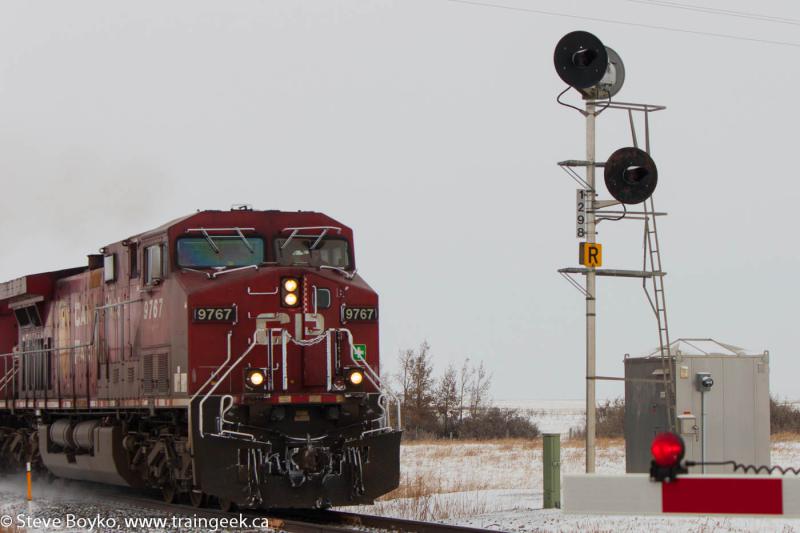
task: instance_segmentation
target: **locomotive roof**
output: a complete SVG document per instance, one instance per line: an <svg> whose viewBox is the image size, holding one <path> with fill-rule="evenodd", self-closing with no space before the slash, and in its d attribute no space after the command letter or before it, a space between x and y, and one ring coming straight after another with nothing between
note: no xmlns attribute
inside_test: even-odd
<svg viewBox="0 0 800 533"><path fill-rule="evenodd" d="M49 297L57 280L87 271L89 266L81 266L48 272L32 274L4 282L0 282L0 302L11 300L23 300L33 296ZM139 240L165 233L177 225L195 218L203 218L209 215L218 215L235 216L239 214L267 214L274 215L279 218L288 218L306 215L311 215L328 221L341 227L343 231L351 231L348 227L322 213L313 211L289 211L271 210L233 209L231 210L199 210L193 213L173 219L153 229L132 236L127 240Z"/></svg>
<svg viewBox="0 0 800 533"><path fill-rule="evenodd" d="M129 239L145 239L151 236L165 233L178 224L188 221L194 218L201 218L205 215L216 214L234 216L245 213L250 214L266 214L275 215L281 217L289 217L301 215L314 215L326 218L330 221L340 225L344 229L350 229L339 223L330 217L322 213L314 211L290 211L272 210L232 209L230 210L199 210L194 213L179 217L165 223L158 227L130 237Z"/></svg>
<svg viewBox="0 0 800 533"><path fill-rule="evenodd" d="M47 298L51 295L56 280L74 275L85 271L89 267L74 267L65 269L48 272L27 275L5 282L0 283L0 302L11 300L17 301L39 296Z"/></svg>

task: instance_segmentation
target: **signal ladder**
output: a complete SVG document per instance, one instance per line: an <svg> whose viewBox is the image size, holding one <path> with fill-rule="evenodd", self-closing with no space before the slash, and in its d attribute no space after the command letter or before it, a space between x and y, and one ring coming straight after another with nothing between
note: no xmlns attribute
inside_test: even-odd
<svg viewBox="0 0 800 533"><path fill-rule="evenodd" d="M653 275L651 276L653 291L652 296L647 287L647 278L642 277L642 286L656 318L658 328L661 365L668 430L673 431L675 426L673 398L675 398L672 364L671 347L668 324L665 292L661 256L657 228L656 216L652 196L643 203L644 215L643 272L649 270Z"/></svg>

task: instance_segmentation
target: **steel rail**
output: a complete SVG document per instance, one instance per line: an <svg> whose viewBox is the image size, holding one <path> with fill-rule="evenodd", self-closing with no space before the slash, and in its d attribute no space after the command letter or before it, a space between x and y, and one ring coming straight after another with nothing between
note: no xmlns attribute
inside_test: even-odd
<svg viewBox="0 0 800 533"><path fill-rule="evenodd" d="M366 528L411 533L473 533L486 532L487 528L478 528L422 521L331 510L309 510L296 509L292 510L278 510L266 511L271 523L274 517L280 519L300 520L304 522L309 521L314 523Z"/></svg>
<svg viewBox="0 0 800 533"><path fill-rule="evenodd" d="M420 521L333 510L299 509L244 509L229 511L206 507L198 508L183 504L170 504L155 498L150 498L136 494L135 489L115 487L112 494L105 493L107 498L137 504L144 508L151 508L170 512L176 515L197 516L217 516L236 517L240 515L251 518L268 518L270 530L300 533L308 533L371 532L382 531L404 533L478 533L487 531L487 528L480 528Z"/></svg>

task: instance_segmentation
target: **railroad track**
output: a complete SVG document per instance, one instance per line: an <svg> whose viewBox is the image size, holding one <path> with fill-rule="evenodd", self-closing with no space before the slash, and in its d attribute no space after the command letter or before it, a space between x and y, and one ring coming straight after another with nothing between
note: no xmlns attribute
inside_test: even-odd
<svg viewBox="0 0 800 533"><path fill-rule="evenodd" d="M342 531L341 527L346 527L351 531L374 531L378 530L408 533L476 533L488 531L486 529L411 520L347 512L327 510L277 510L266 513L272 520L279 521L285 519L294 521L301 520L303 524L313 524L331 527L337 529L319 529L313 531ZM286 531L294 531L288 527Z"/></svg>
<svg viewBox="0 0 800 533"><path fill-rule="evenodd" d="M268 518L270 530L294 533L351 533L355 532L372 533L386 532L409 533L483 533L487 529L437 523L331 510L316 510L294 509L261 511L255 510L245 510L229 512L211 508L195 508L188 505L171 504L138 495L132 495L121 492L114 496L122 501L137 504L142 507L156 509L177 515L215 517L236 517L240 515L251 518Z"/></svg>

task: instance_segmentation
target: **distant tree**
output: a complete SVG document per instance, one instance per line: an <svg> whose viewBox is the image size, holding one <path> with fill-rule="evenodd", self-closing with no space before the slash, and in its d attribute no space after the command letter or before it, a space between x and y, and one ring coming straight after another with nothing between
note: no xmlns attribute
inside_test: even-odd
<svg viewBox="0 0 800 533"><path fill-rule="evenodd" d="M458 408L459 416L458 420L459 424L463 423L463 419L464 411L467 406L470 382L471 383L474 370L470 365L470 360L468 357L464 362L460 370L458 377Z"/></svg>
<svg viewBox="0 0 800 533"><path fill-rule="evenodd" d="M433 369L430 352L430 346L425 340L412 358L411 373L410 404L419 412L432 406L433 400L433 396L434 380L432 376Z"/></svg>
<svg viewBox="0 0 800 533"><path fill-rule="evenodd" d="M400 388L400 399L403 404L407 404L411 388L413 367L414 353L413 349L406 349L400 351L398 355L398 361L400 370L397 376L397 380Z"/></svg>
<svg viewBox="0 0 800 533"><path fill-rule="evenodd" d="M455 419L458 414L458 374L456 368L451 364L447 368L438 382L435 393L435 403L437 412L443 424L443 436L447 437L453 429Z"/></svg>
<svg viewBox="0 0 800 533"><path fill-rule="evenodd" d="M488 395L491 385L491 375L486 370L482 360L472 374L472 380L469 386L470 413L474 415L479 412L482 408L488 407L489 399Z"/></svg>
<svg viewBox="0 0 800 533"><path fill-rule="evenodd" d="M434 409L435 381L433 377L433 367L429 344L425 340L416 351L409 349L400 352L399 357L400 369L399 380L402 394L401 399L404 425L407 430L414 430L416 435L421 431L425 433L437 433L436 420L436 414Z"/></svg>

